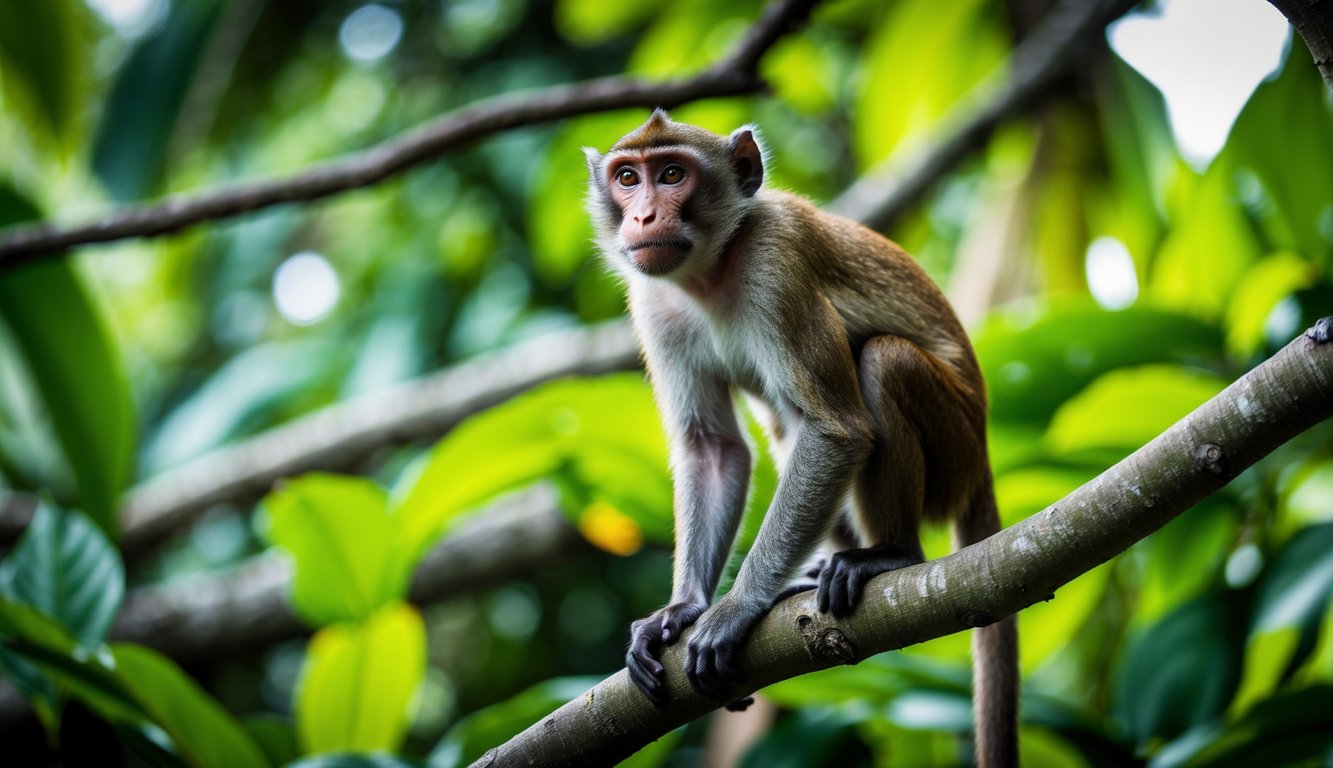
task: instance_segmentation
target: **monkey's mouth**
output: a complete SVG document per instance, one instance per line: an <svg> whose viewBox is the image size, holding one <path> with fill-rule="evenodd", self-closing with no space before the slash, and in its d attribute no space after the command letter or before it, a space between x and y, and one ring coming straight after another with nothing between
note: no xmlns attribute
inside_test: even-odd
<svg viewBox="0 0 1333 768"><path fill-rule="evenodd" d="M625 249L633 264L639 271L653 276L666 274L680 266L686 259L693 245L690 240L682 238L656 238L633 243Z"/></svg>

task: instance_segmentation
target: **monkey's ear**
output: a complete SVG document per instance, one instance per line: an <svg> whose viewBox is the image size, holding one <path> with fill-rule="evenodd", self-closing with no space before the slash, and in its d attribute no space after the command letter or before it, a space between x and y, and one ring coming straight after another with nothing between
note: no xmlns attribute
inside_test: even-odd
<svg viewBox="0 0 1333 768"><path fill-rule="evenodd" d="M596 181L599 175L603 157L598 151L591 147L583 147L582 150L585 155L591 177Z"/></svg>
<svg viewBox="0 0 1333 768"><path fill-rule="evenodd" d="M742 194L748 197L753 196L760 188L763 178L763 162L762 153L751 129L747 127L739 129L731 134L729 141L729 149L732 168L735 174Z"/></svg>

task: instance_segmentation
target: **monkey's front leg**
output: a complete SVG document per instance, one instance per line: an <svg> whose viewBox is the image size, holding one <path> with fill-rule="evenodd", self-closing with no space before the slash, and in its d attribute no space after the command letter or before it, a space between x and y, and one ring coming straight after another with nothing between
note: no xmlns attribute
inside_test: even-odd
<svg viewBox="0 0 1333 768"><path fill-rule="evenodd" d="M713 408L708 429L693 427L684 430L673 447L675 472L676 552L671 603L646 618L633 623L626 665L632 679L657 708L666 705L665 671L660 661L661 648L672 643L706 611L732 546L744 504L750 470L750 456L726 399L721 399L721 406Z"/></svg>
<svg viewBox="0 0 1333 768"><path fill-rule="evenodd" d="M736 658L753 626L765 615L790 578L828 532L831 521L867 451L870 441L868 427L861 427L855 421L838 424L806 424L801 429L771 506L752 548L741 567L732 590L699 618L687 644L686 674L696 692L722 702L734 698L731 688L744 677Z"/></svg>

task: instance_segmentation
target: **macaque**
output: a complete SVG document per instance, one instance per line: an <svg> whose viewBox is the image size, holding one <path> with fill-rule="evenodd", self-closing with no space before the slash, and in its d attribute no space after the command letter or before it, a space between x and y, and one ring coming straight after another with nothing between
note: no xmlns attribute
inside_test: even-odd
<svg viewBox="0 0 1333 768"><path fill-rule="evenodd" d="M881 573L924 561L918 530L922 520L953 520L958 547L979 541L1000 529L986 445L986 391L973 348L941 291L899 246L857 223L821 211L801 197L764 186L764 157L751 126L724 137L672 120L658 109L647 122L618 141L605 155L585 148L591 176L588 203L602 253L627 286L631 317L670 441L676 535L672 594L666 606L633 624L626 666L636 685L659 708L668 704L661 650L690 628L684 673L697 693L726 703L737 698L731 687L742 679L738 656L751 629L777 600L802 589L798 578L818 552L831 553L817 563L817 608L841 618L855 610L866 582ZM983 766L1016 763L1017 637L1012 616L975 632L977 755ZM735 538L749 483L752 456L733 404L742 395L768 431L780 474L774 499L730 592L712 601Z"/></svg>

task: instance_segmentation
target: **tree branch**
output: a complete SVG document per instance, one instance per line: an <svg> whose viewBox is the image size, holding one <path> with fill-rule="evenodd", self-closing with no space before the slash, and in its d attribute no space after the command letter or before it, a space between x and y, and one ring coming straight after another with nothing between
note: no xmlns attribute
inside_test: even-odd
<svg viewBox="0 0 1333 768"><path fill-rule="evenodd" d="M1327 86L1333 90L1333 0L1268 0L1272 5L1284 15L1305 43Z"/></svg>
<svg viewBox="0 0 1333 768"><path fill-rule="evenodd" d="M990 623L1040 601L1052 599L1058 588L1123 551L1214 491L1296 434L1333 415L1333 317L1325 320L1142 448L1041 513L946 558L878 576L866 586L862 604L852 616L839 622L816 610L811 592L798 595L777 606L756 628L745 649L741 665L749 677L736 693L740 696L781 680ZM691 691L682 672L685 642L676 642L663 654L672 705L666 711L655 710L635 688L624 669L487 754L476 765L594 766L615 764L653 740L719 706Z"/></svg>
<svg viewBox="0 0 1333 768"><path fill-rule="evenodd" d="M501 95L475 103L353 155L314 166L295 175L170 197L158 203L116 212L96 222L67 228L50 223L22 226L0 232L0 270L52 255L73 246L166 234L201 222L223 219L283 203L314 200L369 185L482 138L504 130L586 114L630 107L671 107L691 101L751 93L763 88L755 70L761 55L793 25L808 15L816 0L777 0L751 29L733 53L717 65L693 77L657 82L624 77L612 77L532 91Z"/></svg>
<svg viewBox="0 0 1333 768"><path fill-rule="evenodd" d="M156 649L182 663L216 660L310 633L289 604L290 573L289 561L274 553L264 553L232 571L177 579L161 586L131 590L112 630L112 639L140 643ZM588 553L590 548L559 511L554 491L544 485L503 499L475 515L428 553L415 572L409 599L421 606L459 595L473 593Z"/></svg>
<svg viewBox="0 0 1333 768"><path fill-rule="evenodd" d="M1102 33L1106 25L1135 6L1138 0L1066 0L1038 24L1013 53L1006 68L1008 83L997 87L991 82L981 84L967 102L981 107L964 108L966 116L958 120L946 139L904 169L896 158L859 179L827 206L829 211L860 221L878 231L887 231L894 221L918 202L942 178L985 144L994 130L1010 116L1035 106L1087 57L1089 50L1103 47Z"/></svg>
<svg viewBox="0 0 1333 768"><path fill-rule="evenodd" d="M633 368L638 364L638 351L626 322L616 321L599 326L555 332L399 386L361 396L301 417L243 442L224 447L150 479L130 491L121 511L124 533L121 544L127 561L139 558L182 529L214 504L254 501L267 492L278 479L314 470L349 469L362 463L385 445L437 439L464 418L546 381L574 375L589 375Z"/></svg>

